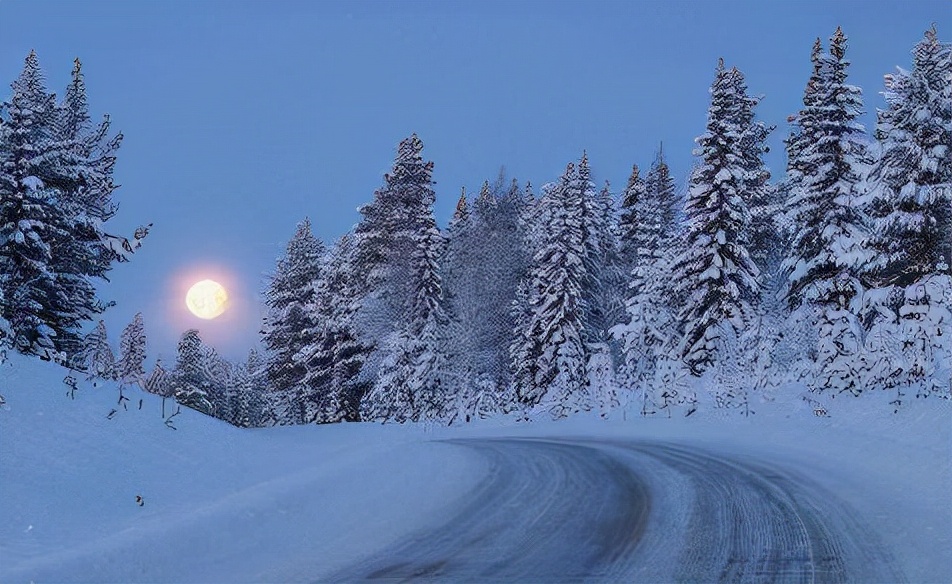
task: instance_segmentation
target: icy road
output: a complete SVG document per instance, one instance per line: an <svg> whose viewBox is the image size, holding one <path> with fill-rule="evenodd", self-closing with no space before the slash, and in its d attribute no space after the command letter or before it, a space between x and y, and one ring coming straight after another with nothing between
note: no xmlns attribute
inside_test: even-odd
<svg viewBox="0 0 952 584"><path fill-rule="evenodd" d="M859 515L831 492L775 463L674 443L648 441L602 441L538 439L469 439L448 441L487 460L489 471L471 494L447 514L441 527L422 531L321 581L407 580L547 582L605 581L754 582L901 582L905 578Z"/></svg>

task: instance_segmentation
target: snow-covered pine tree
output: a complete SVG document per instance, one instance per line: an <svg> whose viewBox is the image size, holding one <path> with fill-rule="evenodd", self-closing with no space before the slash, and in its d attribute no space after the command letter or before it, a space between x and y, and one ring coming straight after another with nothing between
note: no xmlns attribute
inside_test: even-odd
<svg viewBox="0 0 952 584"><path fill-rule="evenodd" d="M142 385L145 374L144 362L146 357L146 337L144 331L143 317L141 311L134 316L131 323L124 328L120 336L120 356L116 364L116 372L118 381L124 385L135 383Z"/></svg>
<svg viewBox="0 0 952 584"><path fill-rule="evenodd" d="M569 196L579 199L581 207L581 224L584 252L583 256L584 270L582 285L582 306L584 311L585 337L586 342L602 343L607 341L607 330L610 326L607 317L608 307L605 302L611 291L605 289L617 283L607 262L617 257L614 227L613 203L608 192L602 201L592 180L587 154L584 150L574 176L569 179L569 188L578 191Z"/></svg>
<svg viewBox="0 0 952 584"><path fill-rule="evenodd" d="M81 350L82 322L92 320L107 306L97 298L91 278L103 278L115 261L127 261L149 229L141 226L131 240L104 232L103 223L114 216L116 209L109 199L113 191L112 172L120 137L108 138L108 117L97 129L90 130L84 83L78 60L62 106L46 90L35 52L30 52L20 77L13 84L13 96L6 106L10 121L0 126L0 241L0 271L6 274L0 285L8 292L3 314L18 313L11 325L18 351L63 359Z"/></svg>
<svg viewBox="0 0 952 584"><path fill-rule="evenodd" d="M796 118L796 129L787 142L789 162L785 219L793 231L788 253L782 265L787 274L786 298L791 309L802 308L793 317L818 322L820 338L816 356L817 372L812 390L823 391L828 383L835 383L837 390L854 392L860 385L855 376L861 373L852 347L862 344L862 338L852 339L850 335L863 333L856 322L863 290L859 275L869 253L862 244L866 237L866 227L860 205L864 195L858 187L868 162L863 126L857 121L862 109L861 89L847 84L846 37L838 27L832 38L829 53L823 54L818 40L813 49L814 70L804 95L804 108Z"/></svg>
<svg viewBox="0 0 952 584"><path fill-rule="evenodd" d="M436 225L432 208L435 198L432 187L432 163L422 160L422 144L415 134L401 143L392 175L387 175L386 197L381 193L374 204L390 201L393 213L404 217L405 222L391 232L391 248L387 249L379 298L385 301L396 331L387 336L380 346L385 356L373 387L361 402L361 419L404 422L442 418L449 388L447 373L447 323L440 272L440 262L445 252L445 241ZM358 259L361 240L358 232ZM394 255L398 251L407 255Z"/></svg>
<svg viewBox="0 0 952 584"><path fill-rule="evenodd" d="M229 403L227 409L229 416L226 420L239 427L260 427L266 425L266 397L264 383L266 374L265 369L266 363L253 347L249 352L247 360L233 365L227 392Z"/></svg>
<svg viewBox="0 0 952 584"><path fill-rule="evenodd" d="M435 201L432 176L433 161L424 161L422 155L423 144L417 135L413 134L399 143L392 171L384 176L384 185L375 191L373 201L359 208L362 217L355 230L357 249L357 264L361 266L361 281L358 286L363 291L358 321L362 342L371 347L377 347L405 322L404 317L414 302L415 283L411 281L413 254L418 243L415 238L427 228L421 221L425 214L420 209L430 209ZM369 380L375 378L384 353L375 350L366 362L363 377Z"/></svg>
<svg viewBox="0 0 952 584"><path fill-rule="evenodd" d="M655 364L670 336L670 325L674 323L669 306L669 295L664 292L669 283L662 276L670 259L667 254L673 238L675 190L660 150L646 181L640 178L638 167L634 166L623 197L624 210L621 221L621 234L622 256L629 270L626 289L625 314L611 332L619 342L623 360L619 380L631 389L642 391L641 410L643 414L653 410L647 403L649 397L646 385L653 382Z"/></svg>
<svg viewBox="0 0 952 584"><path fill-rule="evenodd" d="M510 308L520 281L525 276L528 260L524 250L525 228L520 219L525 213L526 199L516 180L508 181L502 169L492 188L487 182L473 206L470 222L471 257L463 281L469 295L467 300L471 307L467 312L463 326L472 335L473 345L471 362L474 379L494 385L501 394L510 384L507 347L511 339L514 321Z"/></svg>
<svg viewBox="0 0 952 584"><path fill-rule="evenodd" d="M531 261L525 286L519 291L525 307L516 307L518 321L510 351L514 373L515 395L523 407L545 409L555 418L563 417L575 411L591 408L585 386L587 361L584 290L587 280L582 202L575 165L570 163L558 183L546 185L533 218L536 224L530 233L540 239L532 246L537 250Z"/></svg>
<svg viewBox="0 0 952 584"><path fill-rule="evenodd" d="M104 321L100 320L95 328L84 338L82 351L76 357L78 367L85 371L89 380L99 379L104 380L115 380L117 372L115 355L109 343Z"/></svg>
<svg viewBox="0 0 952 584"><path fill-rule="evenodd" d="M176 367L170 376L169 381L172 395L178 403L190 407L203 413L211 415L212 405L209 399L208 384L205 374L207 355L206 348L199 335L199 331L190 328L182 336L178 344L178 349Z"/></svg>
<svg viewBox="0 0 952 584"><path fill-rule="evenodd" d="M880 157L873 167L871 181L875 191L868 209L875 223L869 245L875 250L867 269L877 286L908 286L932 274L952 273L952 190L952 44L939 42L934 25L913 50L913 67L911 71L900 70L885 77L885 96L887 108L878 112L876 135L882 146Z"/></svg>
<svg viewBox="0 0 952 584"><path fill-rule="evenodd" d="M47 91L35 52L31 52L18 79L12 84L13 96L3 106L9 117L0 128L0 271L4 302L1 315L8 321L13 336L11 344L19 352L53 358L65 358L65 349L74 350L81 344L80 322L69 299L56 280L51 248L53 241L69 237L62 227L66 220L57 206L55 190L45 184L42 177L55 176L55 149L53 133L55 129L55 98Z"/></svg>
<svg viewBox="0 0 952 584"><path fill-rule="evenodd" d="M611 328L625 319L625 306L627 298L627 288L630 272L626 265L621 252L620 229L618 212L615 198L611 191L610 183L606 181L598 196L597 207L603 222L599 239L600 273L598 278L600 294L597 301L602 307L602 320L600 334L603 344L607 345L612 361L609 369L614 370L614 363L620 355L617 344L609 332ZM595 353L601 353L600 349Z"/></svg>
<svg viewBox="0 0 952 584"><path fill-rule="evenodd" d="M278 260L276 269L265 295L268 311L262 331L262 341L270 353L268 361L268 378L274 391L287 392L297 405L293 423L309 423L304 411L307 391L302 384L307 368L299 355L316 342L314 333L318 326L312 307L316 301L319 287L323 276L325 249L323 243L312 234L309 219L298 224L295 234L287 245L285 255Z"/></svg>
<svg viewBox="0 0 952 584"><path fill-rule="evenodd" d="M662 144L659 148L655 158L645 178L646 199L657 214L660 230L663 235L664 246L662 255L669 255L674 242L679 234L678 215L681 204L674 179L670 174L670 169L665 158Z"/></svg>
<svg viewBox="0 0 952 584"><path fill-rule="evenodd" d="M356 250L353 235L344 235L329 253L329 260L314 304L309 307L309 312L315 315L314 343L300 353L306 370L302 383L312 391L315 407L315 421L322 423L359 420L359 403L370 384L358 378L369 348L360 343L355 321L360 299L356 272L361 268L355 264Z"/></svg>
<svg viewBox="0 0 952 584"><path fill-rule="evenodd" d="M149 226L140 227L130 239L107 232L105 224L115 216L118 208L111 198L117 187L113 180L116 152L121 143L122 133L110 136L111 123L108 114L98 126L93 127L89 116L85 85L80 63L77 58L63 101L56 108L56 126L53 134L56 163L55 176L47 176L44 181L56 189L59 208L64 212L63 229L70 233L70 237L55 240L52 252L57 279L72 301L81 320L89 320L109 306L97 297L92 278L104 279L115 263L128 261L148 232Z"/></svg>
<svg viewBox="0 0 952 584"><path fill-rule="evenodd" d="M742 193L751 215L748 229L741 234L749 250L750 256L760 273L762 283L766 285L778 271L783 251L775 217L782 207L775 188L769 182L771 175L762 158L769 150L766 141L773 128L755 119L754 109L763 97L748 96L745 75L734 67L731 72L731 78L735 86L735 94L739 97L736 106L736 119L743 132L737 138L742 158L743 173L741 177Z"/></svg>
<svg viewBox="0 0 952 584"><path fill-rule="evenodd" d="M476 221L470 211L464 187L446 232L447 246L442 268L448 321L448 356L453 377L460 381L472 378L478 359L478 343L475 324L481 317L481 306L479 290L479 272L483 266L479 264L476 233L472 224ZM489 197L488 182L483 185L478 201Z"/></svg>
<svg viewBox="0 0 952 584"><path fill-rule="evenodd" d="M618 227L619 239L619 254L622 260L626 274L630 275L639 262L639 249L643 247L641 240L645 226L647 197L647 191L644 178L640 176L640 171L638 165L633 165L626 187L622 194L621 210Z"/></svg>
<svg viewBox="0 0 952 584"><path fill-rule="evenodd" d="M157 359L154 366L145 379L143 389L150 393L164 397L172 397L174 389L171 382L170 372L166 371L161 363L161 359Z"/></svg>
<svg viewBox="0 0 952 584"><path fill-rule="evenodd" d="M718 345L718 331L724 326L730 326L739 333L745 330L754 314L752 303L759 295L758 270L753 263L746 248L750 214L744 191L747 166L744 138L749 134L752 121L743 119L742 111L751 104L742 84L736 81L737 69L726 70L721 59L711 89L712 99L708 117L707 131L696 140L699 147L694 153L702 159L692 173L685 210L687 225L683 250L672 264L672 277L680 306L681 336L679 353L696 377L715 362Z"/></svg>
<svg viewBox="0 0 952 584"><path fill-rule="evenodd" d="M210 415L227 421L233 418L232 403L229 399L229 388L233 386L232 374L234 370L233 365L224 358L212 347L202 342L202 349L203 353L201 375L208 400L211 405Z"/></svg>

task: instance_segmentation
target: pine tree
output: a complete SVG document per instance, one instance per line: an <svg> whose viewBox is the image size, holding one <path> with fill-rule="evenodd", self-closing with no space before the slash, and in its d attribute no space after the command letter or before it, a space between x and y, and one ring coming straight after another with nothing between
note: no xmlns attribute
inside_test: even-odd
<svg viewBox="0 0 952 584"><path fill-rule="evenodd" d="M395 323L401 323L412 305L415 285L411 277L414 252L417 246L416 238L427 226L421 222L427 214L420 209L430 209L435 201L432 176L433 162L423 160L421 140L414 134L400 142L392 171L384 176L384 186L374 192L374 201L359 208L362 218L355 230L357 249L357 261L363 272L359 286L364 291L359 320L362 340L369 346L376 346L395 330ZM378 352L367 362L368 374L374 376L383 354Z"/></svg>
<svg viewBox="0 0 952 584"><path fill-rule="evenodd" d="M402 216L405 221L390 232L392 247L385 251L383 277L375 293L386 303L385 311L393 316L392 330L379 345L384 356L373 387L361 402L361 417L368 420L411 421L440 419L443 415L449 386L447 375L447 324L440 267L446 244L436 225L432 208L435 198L432 188L432 163L422 160L422 142L414 135L401 143L392 174L386 177L387 187L378 193L373 204L390 202L392 215ZM361 255L361 235L358 229L358 258L369 256Z"/></svg>
<svg viewBox="0 0 952 584"><path fill-rule="evenodd" d="M117 378L121 384L137 383L142 385L145 374L144 363L146 355L146 337L144 332L143 317L141 311L134 316L133 320L122 332L120 338L120 356L116 365Z"/></svg>
<svg viewBox="0 0 952 584"><path fill-rule="evenodd" d="M265 410L266 402L264 382L266 363L253 347L249 352L247 359L244 363L238 363L234 365L228 390L229 401L227 421L239 427L259 427L265 424L266 414Z"/></svg>
<svg viewBox="0 0 952 584"><path fill-rule="evenodd" d="M116 187L113 181L113 171L116 159L115 153L121 144L122 133L110 137L110 120L108 115L94 129L89 118L85 86L80 63L77 59L62 103L56 107L53 139L55 144L56 174L44 180L56 189L58 204L64 215L61 228L71 236L54 241L52 252L57 279L71 300L80 319L87 320L104 311L107 306L97 296L92 278L104 279L115 263L128 261L148 232L148 226L139 228L131 241L126 238L108 233L104 224L115 216L118 208L111 198Z"/></svg>
<svg viewBox="0 0 952 584"><path fill-rule="evenodd" d="M499 397L510 384L509 362L507 347L515 324L510 308L520 281L525 275L527 260L524 250L525 227L521 221L527 202L516 180L509 181L502 170L492 187L486 180L470 211L466 207L466 215L457 213L448 231L448 251L446 259L446 287L453 330L448 336L456 346L450 359L456 371L455 378L476 384L484 391L488 383ZM497 399L489 400L486 393L481 403L500 403Z"/></svg>
<svg viewBox="0 0 952 584"><path fill-rule="evenodd" d="M676 185L664 156L663 145L660 145L654 161L645 178L646 198L662 236L662 255L667 256L678 233L678 212L680 205Z"/></svg>
<svg viewBox="0 0 952 584"><path fill-rule="evenodd" d="M535 227L529 232L540 240L531 247L537 249L530 265L525 287L519 291L525 307L516 309L518 322L510 352L514 374L515 394L521 405L530 408L541 407L557 418L591 406L585 391L587 354L585 332L584 287L587 283L585 233L583 227L582 191L574 164L570 163L559 182L546 186L534 215Z"/></svg>
<svg viewBox="0 0 952 584"><path fill-rule="evenodd" d="M58 284L53 266L52 242L69 236L62 226L66 222L57 206L55 190L45 184L43 177L55 176L54 121L54 96L47 92L36 54L31 52L19 77L12 85L12 99L4 105L9 118L0 128L0 258L4 302L2 316L8 321L13 337L11 344L21 353L38 354L46 358L63 357L64 349L75 350L81 343L80 322L66 294Z"/></svg>
<svg viewBox="0 0 952 584"><path fill-rule="evenodd" d="M446 305L449 322L448 337L449 341L448 356L454 377L460 380L469 379L474 375L479 359L476 327L483 308L480 291L480 272L486 268L480 263L477 234L474 228L475 217L471 214L464 187L446 232L447 244L446 256L443 263ZM483 185L478 201L482 201L490 196L488 182Z"/></svg>
<svg viewBox="0 0 952 584"><path fill-rule="evenodd" d="M845 58L846 38L839 27L831 40L830 54L820 54L819 42L813 47L814 72L804 97L804 107L797 119L798 131L788 139L789 168L794 176L786 204L787 221L796 227L784 265L788 273L788 304L794 309L808 299L823 305L832 304L842 291L833 289L835 280L856 279L866 256L861 246L865 234L865 226L859 207L862 195L858 190L863 165L867 162L863 127L857 120L862 110L861 89L846 83L848 62Z"/></svg>
<svg viewBox="0 0 952 584"><path fill-rule="evenodd" d="M680 353L694 375L699 375L715 361L719 328L727 324L739 332L746 328L754 313L751 302L758 297L757 269L747 252L745 235L750 222L750 213L744 194L746 175L744 138L753 119L745 119L740 113L750 104L742 83L736 81L737 70L725 70L721 59L711 91L712 98L706 133L697 138L698 148L695 152L702 160L692 173L686 206L687 230L684 249L674 261L672 277L681 307L679 313L682 330Z"/></svg>
<svg viewBox="0 0 952 584"><path fill-rule="evenodd" d="M170 378L171 393L178 403L210 415L212 411L212 404L209 398L209 381L206 376L205 371L207 367L207 353L198 331L194 329L189 329L182 336L178 345L178 355L175 369Z"/></svg>
<svg viewBox="0 0 952 584"><path fill-rule="evenodd" d="M609 307L605 304L615 280L610 277L611 267L607 263L616 257L613 209L609 192L601 200L591 179L591 174L587 153L583 152L582 157L576 169L575 175L570 178L569 188L578 191L571 195L579 200L581 208L581 224L584 252L583 256L584 272L582 287L582 307L586 314L583 318L585 325L585 342L605 342L607 338L607 329L611 327L607 317Z"/></svg>
<svg viewBox="0 0 952 584"><path fill-rule="evenodd" d="M79 367L87 373L88 379L94 379L111 380L116 379L117 372L116 361L112 348L110 347L104 321L100 320L97 325L84 339L82 351L76 356Z"/></svg>
<svg viewBox="0 0 952 584"><path fill-rule="evenodd" d="M627 185L622 195L621 211L619 222L620 255L623 260L626 273L630 275L632 271L639 263L638 251L646 246L642 240L647 223L647 192L645 181L641 176L637 165L633 165Z"/></svg>
<svg viewBox="0 0 952 584"><path fill-rule="evenodd" d="M161 364L161 360L157 360L152 370L146 378L143 389L150 393L164 397L172 397L174 389L172 385L170 375Z"/></svg>
<svg viewBox="0 0 952 584"><path fill-rule="evenodd" d="M886 109L878 112L876 136L882 145L882 152L872 171L872 183L877 189L868 209L875 222L870 244L875 251L867 269L871 278L880 286L896 285L906 287L931 274L950 273L952 245L949 234L952 230L952 88L952 44L940 43L933 26L913 51L913 69L885 76Z"/></svg>
<svg viewBox="0 0 952 584"><path fill-rule="evenodd" d="M78 59L63 104L56 106L55 97L47 92L35 53L30 52L21 75L13 84L13 96L7 106L9 122L0 126L0 242L0 269L5 275L0 284L6 291L3 313L18 315L11 322L14 346L22 352L64 359L82 349L82 322L91 321L109 305L97 298L92 278L104 279L114 262L127 261L148 232L148 226L138 228L132 240L105 232L103 224L114 216L116 209L110 198L113 191L112 172L121 135L109 139L109 116L95 130L90 129L84 84Z"/></svg>
<svg viewBox="0 0 952 584"><path fill-rule="evenodd" d="M787 141L790 179L787 186L786 221L794 228L788 254L781 267L787 272L787 301L791 309L803 307L794 317L817 323L820 333L815 362L817 367L813 389L819 391L831 387L856 393L859 387L856 348L862 346L862 331L857 321L863 289L860 277L869 252L862 246L866 236L866 228L860 204L865 194L861 190L861 179L868 162L863 126L857 121L862 109L861 90L846 83L849 62L845 59L846 37L838 27L832 38L829 54L823 54L818 40L813 50L814 71L804 96L804 106L796 120L797 130Z"/></svg>
<svg viewBox="0 0 952 584"><path fill-rule="evenodd" d="M315 334L318 324L315 319L314 307L323 275L325 249L321 241L312 235L309 219L298 224L296 232L289 242L284 257L280 258L265 296L268 312L262 333L262 341L271 354L268 363L268 378L275 391L289 392L297 406L295 417L297 423L307 423L310 417L305 411L306 403L313 403L314 399L302 383L307 371L302 352L315 344Z"/></svg>
<svg viewBox="0 0 952 584"><path fill-rule="evenodd" d="M354 264L356 253L353 236L345 235L336 244L329 254L330 258L314 304L307 309L315 318L314 343L301 351L306 370L302 383L312 391L315 397L316 422L359 421L359 402L370 385L359 377L369 349L359 341L355 320L360 300L356 283L359 266Z"/></svg>

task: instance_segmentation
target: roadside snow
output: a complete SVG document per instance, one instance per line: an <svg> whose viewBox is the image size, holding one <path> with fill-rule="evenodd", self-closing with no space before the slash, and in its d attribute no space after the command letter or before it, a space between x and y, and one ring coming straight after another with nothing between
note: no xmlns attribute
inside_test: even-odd
<svg viewBox="0 0 952 584"><path fill-rule="evenodd" d="M164 427L160 398L130 390L130 409L106 419L118 396L115 386L81 389L71 401L61 381L65 373L52 365L15 358L0 369L0 391L8 400L0 422L0 582L151 582L198 581L207 582L310 581L434 522L478 481L484 464L444 444L428 442L420 428L352 424L242 430L186 409L175 418L178 431ZM137 494L145 501L141 508L135 502Z"/></svg>
<svg viewBox="0 0 952 584"><path fill-rule="evenodd" d="M315 581L416 531L437 525L478 484L487 466L465 449L438 441L449 438L512 436L644 439L701 445L738 456L781 463L821 484L854 508L894 553L908 580L916 582L950 581L952 574L952 407L948 402L910 399L896 415L882 393L832 400L829 418L818 417L797 398L759 405L754 416L745 419L703 409L690 418L578 417L566 421L528 424L496 420L459 428L357 424L241 430L185 409L171 431L162 424L160 399L131 390L129 409L107 419L118 395L114 386L81 389L74 400L67 398L61 368L16 357L0 368L0 391L8 401L0 416L0 582L138 581L167 582ZM135 495L143 496L144 506L136 506Z"/></svg>

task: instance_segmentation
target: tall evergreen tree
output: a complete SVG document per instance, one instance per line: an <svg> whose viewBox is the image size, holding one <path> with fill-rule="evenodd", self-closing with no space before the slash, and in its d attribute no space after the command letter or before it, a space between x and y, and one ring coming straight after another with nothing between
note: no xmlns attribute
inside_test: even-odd
<svg viewBox="0 0 952 584"><path fill-rule="evenodd" d="M752 119L745 119L741 112L751 104L742 83L737 83L737 69L726 70L721 59L711 91L712 98L706 132L696 139L699 147L695 152L702 160L692 173L686 206L687 230L684 250L673 263L673 277L681 306L679 314L682 328L681 355L694 374L699 375L714 362L721 327L728 326L739 332L744 330L753 314L752 301L758 296L757 269L747 252L745 235L750 222L750 214L744 191L747 170L743 137L749 133Z"/></svg>
<svg viewBox="0 0 952 584"><path fill-rule="evenodd" d="M105 232L104 223L114 216L112 172L121 135L110 139L108 117L94 130L90 125L83 78L78 59L62 105L56 105L54 96L47 92L35 53L29 53L21 76L13 83L13 95L6 108L10 121L0 126L0 243L0 264L5 275L0 283L5 292L4 314L17 313L12 325L15 346L22 352L64 357L81 350L81 326L103 311L107 305L97 298L92 278L104 279L115 262L127 261L149 229L140 226L132 240Z"/></svg>
<svg viewBox="0 0 952 584"><path fill-rule="evenodd" d="M315 328L310 336L315 340L300 353L306 370L302 383L312 391L315 410L315 422L359 421L359 403L370 384L358 378L368 350L359 340L355 322L355 317L360 300L355 282L360 267L355 264L356 251L353 236L344 235L329 253L329 261L315 301L307 310L314 315Z"/></svg>
<svg viewBox="0 0 952 584"><path fill-rule="evenodd" d="M796 130L787 141L790 177L787 187L786 220L793 228L788 254L782 265L787 274L787 299L790 309L803 308L795 314L797 319L808 319L819 331L813 386L815 391L830 389L857 393L861 387L858 352L862 344L862 330L858 323L863 286L859 277L869 254L863 244L866 237L865 219L859 207L864 197L860 181L869 162L863 126L857 121L862 109L861 89L847 84L846 37L838 27L831 40L829 53L822 53L819 41L814 45L812 57L814 70L804 95L804 107L796 119Z"/></svg>
<svg viewBox="0 0 952 584"><path fill-rule="evenodd" d="M562 417L575 410L591 408L585 395L587 353L585 334L584 288L587 283L585 238L582 193L575 165L570 163L558 183L546 186L534 217L537 226L530 232L541 239L533 245L536 250L530 265L525 287L519 291L525 307L517 310L518 324L510 350L512 361L516 397L526 407L543 407L554 417Z"/></svg>
<svg viewBox="0 0 952 584"><path fill-rule="evenodd" d="M397 421L435 419L442 416L448 389L446 354L446 317L439 264L445 252L445 240L437 228L432 209L435 197L432 187L432 163L422 160L422 143L415 134L400 144L392 173L385 177L387 186L376 193L372 206L381 205L388 213L382 229L357 229L358 259L373 258L376 251L381 258L381 278L371 293L384 302L383 311L392 317L390 332L379 344L383 356L374 386L361 402L361 419ZM376 232L384 235L390 245L384 250L372 250L378 238L367 237Z"/></svg>
<svg viewBox="0 0 952 584"><path fill-rule="evenodd" d="M435 201L432 176L433 163L422 159L423 144L415 133L400 142L392 171L384 176L384 185L374 193L374 201L359 208L362 218L355 230L357 249L357 261L364 273L362 287L365 291L360 317L365 342L375 346L394 330L394 324L404 322L403 318L413 304L415 284L411 277L414 252L418 243L416 239L426 228L423 209L430 209ZM375 373L374 362L379 361L379 356L370 365L369 373Z"/></svg>
<svg viewBox="0 0 952 584"><path fill-rule="evenodd" d="M674 185L667 173L660 150L647 182L640 177L638 167L634 165L623 198L623 212L621 222L621 242L628 278L626 287L625 314L611 332L620 344L623 361L620 373L622 381L642 392L642 412L647 413L652 409L648 403L649 394L647 385L654 382L655 366L668 339L673 321L664 289L669 283L661 277L666 271L667 260L666 251L672 237L674 215L670 208L674 201Z"/></svg>
<svg viewBox="0 0 952 584"><path fill-rule="evenodd" d="M317 326L312 306L316 301L323 274L325 249L321 241L312 235L309 219L298 224L296 232L289 242L284 257L280 258L265 296L268 312L262 333L262 340L271 354L268 363L268 378L274 390L289 393L297 407L294 416L296 423L308 423L313 415L313 407L310 416L305 410L314 400L302 383L306 373L306 366L303 360L302 351L314 345Z"/></svg>
<svg viewBox="0 0 952 584"><path fill-rule="evenodd" d="M116 361L114 353L109 343L104 321L100 320L95 328L85 337L82 350L77 356L78 365L86 372L89 379L96 379L109 380L116 379Z"/></svg>
<svg viewBox="0 0 952 584"><path fill-rule="evenodd" d="M857 187L867 158L863 126L857 121L862 109L861 89L846 83L848 62L845 58L846 37L839 28L831 39L830 54L821 54L817 43L813 50L814 72L804 96L804 108L796 119L797 129L788 141L788 154L795 181L789 190L786 205L787 221L796 228L783 266L788 272L788 303L793 309L808 299L823 305L838 304L843 292L841 284L833 285L844 277L859 285L857 276L866 256L861 244L865 237L865 225L859 206L863 195ZM854 286L854 291L845 298L847 302L861 291Z"/></svg>
<svg viewBox="0 0 952 584"><path fill-rule="evenodd" d="M869 209L875 223L870 243L875 251L868 268L871 278L879 285L908 286L930 274L951 273L952 257L952 167L952 44L939 42L934 26L913 49L913 67L911 71L900 70L884 77L887 109L878 111L876 138L882 143L882 152L873 169L871 182L875 190Z"/></svg>
<svg viewBox="0 0 952 584"><path fill-rule="evenodd" d="M644 178L640 174L638 166L634 164L626 187L622 194L621 211L619 219L619 237L620 255L623 260L626 271L629 275L639 262L638 252L643 246L641 241L642 231L645 225L646 217L647 192Z"/></svg>
<svg viewBox="0 0 952 584"><path fill-rule="evenodd" d="M53 267L52 245L54 241L68 238L69 234L63 229L64 219L56 204L56 192L42 180L55 175L55 150L54 146L55 97L47 91L35 52L31 52L18 79L12 85L12 99L4 105L9 118L0 128L0 258L0 273L4 299L3 316L9 323L13 337L12 344L19 352L40 355L50 358L65 353L64 349L75 350L81 342L80 319L64 290L58 285Z"/></svg>

